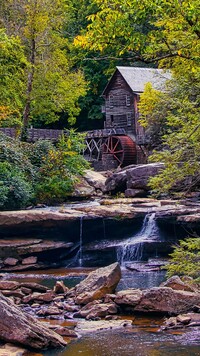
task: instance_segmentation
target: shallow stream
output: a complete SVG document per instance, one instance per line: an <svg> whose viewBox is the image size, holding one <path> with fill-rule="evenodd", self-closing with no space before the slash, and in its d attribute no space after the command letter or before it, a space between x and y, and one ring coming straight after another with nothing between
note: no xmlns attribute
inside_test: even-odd
<svg viewBox="0 0 200 356"><path fill-rule="evenodd" d="M128 316L126 315L121 318L126 319L133 320L133 326L130 328L125 328L118 331L114 330L110 330L95 332L81 336L80 338L71 340L67 339L68 345L64 350L40 352L36 354L30 353L26 356L79 356L77 355L86 356L166 356L170 355L179 356L200 356L200 328L189 328L184 330L160 331L160 326L163 322L163 317L159 316ZM11 279L29 281L33 281L44 284L52 288L56 280L63 280L68 287L72 287L78 283L84 278L91 269L76 268L70 269L62 269L43 271L33 273L29 272L24 273L10 274L4 277ZM139 288L144 289L159 285L165 278L165 272L140 272L130 271L122 267L122 278L117 289L120 290L130 288ZM72 321L64 321L52 320L51 323L65 325L73 325Z"/></svg>

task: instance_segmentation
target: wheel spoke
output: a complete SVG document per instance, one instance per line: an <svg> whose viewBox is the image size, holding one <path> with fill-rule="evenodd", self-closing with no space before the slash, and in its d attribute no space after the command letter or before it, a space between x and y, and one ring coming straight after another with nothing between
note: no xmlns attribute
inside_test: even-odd
<svg viewBox="0 0 200 356"><path fill-rule="evenodd" d="M119 141L118 139L113 149L114 151L116 149L119 142Z"/></svg>
<svg viewBox="0 0 200 356"><path fill-rule="evenodd" d="M120 159L114 154L113 157L121 164L122 163Z"/></svg>
<svg viewBox="0 0 200 356"><path fill-rule="evenodd" d="M123 153L123 150L118 150L120 151L114 151L113 153L115 154L119 153Z"/></svg>

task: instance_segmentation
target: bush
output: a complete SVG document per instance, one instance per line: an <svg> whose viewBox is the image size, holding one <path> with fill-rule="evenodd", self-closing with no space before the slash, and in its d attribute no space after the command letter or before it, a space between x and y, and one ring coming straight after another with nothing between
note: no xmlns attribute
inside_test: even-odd
<svg viewBox="0 0 200 356"><path fill-rule="evenodd" d="M30 205L33 195L32 184L28 183L25 175L20 171L7 162L0 162L0 208L5 210L10 209L12 210L24 207L29 203Z"/></svg>
<svg viewBox="0 0 200 356"><path fill-rule="evenodd" d="M26 144L21 142L17 139L10 138L5 135L1 133L0 134L0 162L5 162L9 163L14 167L15 167L23 173L30 179L32 180L34 178L35 172L34 168L29 159L27 154L28 148L31 144Z"/></svg>
<svg viewBox="0 0 200 356"><path fill-rule="evenodd" d="M50 151L54 149L54 147L51 141L47 140L39 140L33 144L29 144L27 148L27 153L28 157L30 160L31 164L35 166L36 167L41 167L45 162L48 155Z"/></svg>
<svg viewBox="0 0 200 356"><path fill-rule="evenodd" d="M70 131L67 136L62 136L58 142L57 147L49 141L39 141L33 144L20 142L19 140L10 138L0 133L0 209L14 209L23 208L32 202L37 203L56 203L65 201L72 191L74 186L78 179L78 176L82 175L85 169L89 167L89 163L85 160L81 154L84 146L84 136L81 134L77 134L73 131Z"/></svg>
<svg viewBox="0 0 200 356"><path fill-rule="evenodd" d="M175 274L181 275L185 275L190 276L194 278L198 281L200 281L200 237L195 237L197 238L189 238L185 240L180 241L180 245L174 247L174 250L170 256L171 256L171 260L169 265L167 265L167 274L169 277Z"/></svg>
<svg viewBox="0 0 200 356"><path fill-rule="evenodd" d="M47 203L61 202L65 201L72 191L75 184L78 180L78 176L82 175L85 169L89 167L89 164L83 157L80 153L83 149L83 145L84 137L82 134L77 134L76 135L74 131L70 131L68 136L62 136L59 141L57 147L52 147L45 158L45 163L40 167L39 174L38 183L35 188L36 192L36 200Z"/></svg>

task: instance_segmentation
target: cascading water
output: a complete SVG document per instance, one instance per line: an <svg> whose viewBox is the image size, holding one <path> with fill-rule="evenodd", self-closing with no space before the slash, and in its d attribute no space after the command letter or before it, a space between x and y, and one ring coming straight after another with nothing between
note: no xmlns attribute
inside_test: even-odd
<svg viewBox="0 0 200 356"><path fill-rule="evenodd" d="M83 255L83 219L84 218L80 217L80 233L79 246L79 250L78 254L79 258L78 260L79 264L79 267L82 267Z"/></svg>
<svg viewBox="0 0 200 356"><path fill-rule="evenodd" d="M119 262L123 267L125 263L125 262L132 261L139 261L142 259L143 255L144 246L145 242L149 242L153 240L155 240L159 238L159 230L156 221L155 217L155 213L152 213L145 216L141 230L135 235L126 240L124 244L117 247L117 258Z"/></svg>

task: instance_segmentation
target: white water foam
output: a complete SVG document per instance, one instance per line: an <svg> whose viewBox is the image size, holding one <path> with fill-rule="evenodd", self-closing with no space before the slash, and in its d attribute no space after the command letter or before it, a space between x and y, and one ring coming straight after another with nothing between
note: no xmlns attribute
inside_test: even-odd
<svg viewBox="0 0 200 356"><path fill-rule="evenodd" d="M125 266L125 262L132 261L139 261L143 258L144 243L147 242L158 239L159 237L159 230L156 221L155 217L155 213L151 213L146 215L143 221L143 224L141 230L135 235L127 239L124 243L117 247L117 259L121 266Z"/></svg>

